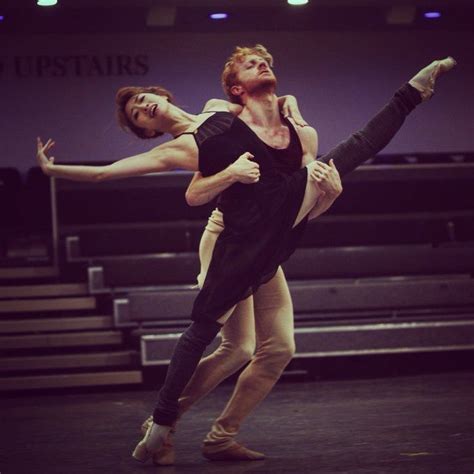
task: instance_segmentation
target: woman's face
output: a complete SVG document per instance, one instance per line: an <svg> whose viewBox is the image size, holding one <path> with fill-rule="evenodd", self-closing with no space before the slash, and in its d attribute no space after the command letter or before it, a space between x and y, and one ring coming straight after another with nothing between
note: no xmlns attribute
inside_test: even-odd
<svg viewBox="0 0 474 474"><path fill-rule="evenodd" d="M158 131L164 132L162 126L167 114L169 107L169 103L167 97L150 93L139 93L139 94L132 96L128 101L125 107L125 112L128 118L134 125L147 131L152 136Z"/></svg>

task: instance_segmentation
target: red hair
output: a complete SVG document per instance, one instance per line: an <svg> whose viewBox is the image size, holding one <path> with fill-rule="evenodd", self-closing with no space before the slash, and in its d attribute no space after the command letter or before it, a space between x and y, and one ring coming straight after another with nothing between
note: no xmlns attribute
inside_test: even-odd
<svg viewBox="0 0 474 474"><path fill-rule="evenodd" d="M273 57L263 45L258 44L252 47L241 47L237 46L232 54L225 63L221 78L222 87L231 102L243 105L239 96L232 94L231 89L233 86L238 84L236 64L241 63L245 60L245 57L253 54L258 56L267 61L270 67L273 67Z"/></svg>

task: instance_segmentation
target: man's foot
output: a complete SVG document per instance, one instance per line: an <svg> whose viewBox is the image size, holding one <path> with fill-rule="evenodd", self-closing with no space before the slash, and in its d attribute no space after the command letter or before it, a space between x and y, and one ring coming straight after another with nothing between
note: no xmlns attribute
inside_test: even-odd
<svg viewBox="0 0 474 474"><path fill-rule="evenodd" d="M409 81L409 84L420 92L423 101L430 99L434 93L434 87L436 79L442 74L452 69L458 63L450 56L444 59L433 61L432 63L421 70Z"/></svg>
<svg viewBox="0 0 474 474"><path fill-rule="evenodd" d="M265 455L259 452L251 450L241 445L234 441L230 446L222 450L216 452L212 450L210 451L208 446L203 446L202 453L204 457L211 461L256 461L265 459Z"/></svg>
<svg viewBox="0 0 474 474"><path fill-rule="evenodd" d="M152 458L155 465L167 466L175 464L175 456L174 441L173 436L175 432L173 427L170 432L162 446L158 451L154 453ZM144 436L153 423L153 418L154 417L150 416L142 423L141 428L141 432Z"/></svg>

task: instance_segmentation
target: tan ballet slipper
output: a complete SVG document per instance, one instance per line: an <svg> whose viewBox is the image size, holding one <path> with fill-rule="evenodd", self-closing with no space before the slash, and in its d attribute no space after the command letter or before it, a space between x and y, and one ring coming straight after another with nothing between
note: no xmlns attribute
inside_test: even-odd
<svg viewBox="0 0 474 474"><path fill-rule="evenodd" d="M203 445L202 450L202 455L207 459L213 461L256 461L265 459L265 454L249 449L242 445L234 441L229 445L221 450L216 451L214 446L209 446Z"/></svg>

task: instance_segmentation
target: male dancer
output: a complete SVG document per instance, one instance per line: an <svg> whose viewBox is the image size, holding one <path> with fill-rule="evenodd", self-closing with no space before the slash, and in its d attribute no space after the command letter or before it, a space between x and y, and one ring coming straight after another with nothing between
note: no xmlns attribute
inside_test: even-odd
<svg viewBox="0 0 474 474"><path fill-rule="evenodd" d="M237 53L227 65L231 72L224 73L224 84L233 100L241 100L245 108L239 117L264 141L276 147L287 144L285 137L285 126L281 121L274 102L274 90L275 82L267 59L263 57L265 51L256 52L240 52L240 58ZM242 420L251 410L270 390L291 357L293 349L291 345L281 344L279 361L266 367L271 370L258 370L258 354L244 372L240 380L228 405L213 427L205 442L205 450L213 445L217 450L204 452L208 455L216 455L214 459L232 459L231 451L237 446L231 441ZM383 147L392 136L392 132L382 127L374 137L370 135L377 127L378 123L371 123L364 133L355 134L351 139L339 147L348 153L340 163L344 173L349 171ZM421 88L419 82L421 75L412 80L412 84L399 93L406 96L398 106L402 108L406 107L405 114L419 102L423 96L428 97L432 91L428 87L434 83L427 81ZM291 302L288 297L289 305L285 305L284 297L269 318L269 327L286 319L282 314L286 308L292 325ZM303 146L307 151L317 139L314 129L307 128L308 140L302 140ZM448 63L432 69L429 80L433 81L443 68L453 67ZM242 453L242 449L238 449L239 454L248 455L250 460L256 453ZM270 329L266 334L269 340L276 331ZM282 274L276 274L274 279L283 278ZM256 314L254 319L258 321L261 316ZM257 298L258 291L254 296L254 302ZM276 293L285 293L280 289ZM415 91L417 85L420 92Z"/></svg>
<svg viewBox="0 0 474 474"><path fill-rule="evenodd" d="M293 349L293 316L286 283L282 277L280 288L271 296L280 303L269 310L258 303L270 299L264 294L270 291L265 285L253 296L253 302L242 301L237 308L239 321L228 321L227 326L232 324L233 334L227 329L221 349L202 360L180 399L180 415L232 372L221 367L240 367L239 354L249 352L248 347L252 346L255 330L260 344L256 354L239 378L231 399L205 439L203 453L208 459L225 460L247 460L264 459L263 454L252 451L238 444L233 440L243 419L268 393L291 358ZM246 105L239 117L269 141L285 127L280 120L265 123L261 120L264 114L258 116L262 109L252 105L268 98L275 81L270 69L272 58L263 47L237 48L225 67L223 75L223 86L231 101ZM209 178L194 179L187 191L187 201L192 205L204 204L228 187L228 175L223 172ZM205 260L209 259L216 237L223 228L222 214L215 211L208 225L208 237L202 239L208 242L204 251ZM353 156L354 148L361 148L354 141L372 138L366 132L355 136L340 146L352 154L353 164L345 164L344 173L361 161L361 155ZM419 84L419 75L410 82L427 98L435 82ZM365 160L377 151L377 144L372 148L369 142L361 152L366 154ZM314 129L308 128L304 131L309 135L309 143L317 144L317 135ZM244 314L243 308L247 307L247 313L252 311L252 302L255 306L255 321ZM215 100L208 103L208 109L217 110L221 103ZM172 444L168 443L162 453L164 457L172 451ZM257 72L257 76L268 77L259 82L252 73L252 65ZM284 327L283 337L279 337L278 327ZM257 109L257 122L251 114ZM378 127L373 123L372 132ZM208 266L206 260L202 266ZM303 129L298 129L300 136ZM275 330L270 329L275 325Z"/></svg>

